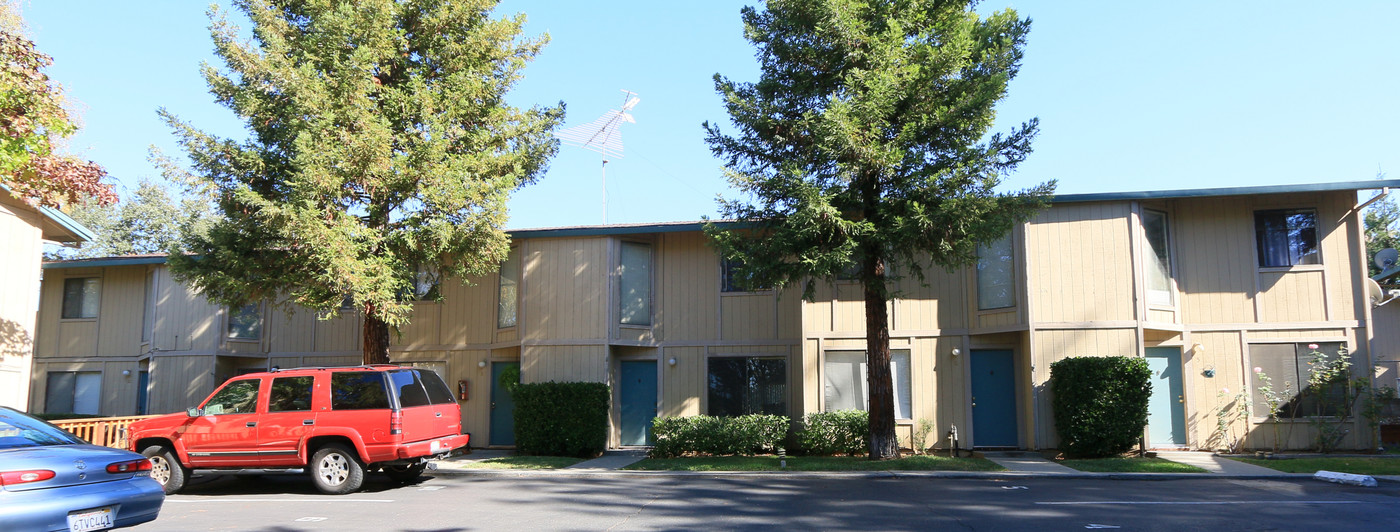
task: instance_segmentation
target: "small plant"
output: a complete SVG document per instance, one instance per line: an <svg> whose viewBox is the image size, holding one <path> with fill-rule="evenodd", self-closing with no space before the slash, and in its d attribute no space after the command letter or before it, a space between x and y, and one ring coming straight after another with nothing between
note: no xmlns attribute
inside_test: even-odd
<svg viewBox="0 0 1400 532"><path fill-rule="evenodd" d="M867 440L869 432L869 413L863 410L841 410L832 412L819 412L808 414L804 420L804 427L799 433L799 440L802 447L807 453L814 455L831 455L842 454L853 456L866 453L868 446Z"/></svg>
<svg viewBox="0 0 1400 532"><path fill-rule="evenodd" d="M1231 396L1229 388L1222 388L1217 394L1217 408L1215 413L1217 424L1213 439L1218 444L1218 448L1229 454L1236 454L1240 451L1247 433L1247 424L1251 402L1248 394L1242 391ZM1246 428L1237 434L1235 428L1241 420L1246 421Z"/></svg>
<svg viewBox="0 0 1400 532"><path fill-rule="evenodd" d="M1258 366L1252 369L1257 383L1256 390L1263 398L1268 412L1268 419L1271 420L1273 436L1272 447L1273 452L1277 453L1281 447L1281 415L1285 408L1296 410L1297 401L1293 400L1295 395L1288 380L1284 382L1284 387L1281 391L1275 389L1271 377ZM1289 424L1289 432L1291 433L1292 424Z"/></svg>
<svg viewBox="0 0 1400 532"><path fill-rule="evenodd" d="M1369 383L1362 379L1357 379L1358 383L1351 383L1351 355L1344 346L1334 355L1320 351L1317 344L1309 344L1309 373L1305 395L1315 399L1316 410L1310 413L1317 414L1308 418L1309 425L1314 429L1315 442L1318 452L1327 453L1334 451L1340 443L1350 432L1349 426L1353 418L1356 394L1358 387L1369 388Z"/></svg>
<svg viewBox="0 0 1400 532"><path fill-rule="evenodd" d="M920 418L916 423L911 433L911 448L915 454L925 454L929 447L929 438L935 427L933 422L925 418Z"/></svg>

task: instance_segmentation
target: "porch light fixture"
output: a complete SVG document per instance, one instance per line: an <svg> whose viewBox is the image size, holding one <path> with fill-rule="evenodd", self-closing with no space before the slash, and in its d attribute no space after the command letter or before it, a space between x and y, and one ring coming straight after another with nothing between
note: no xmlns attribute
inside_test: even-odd
<svg viewBox="0 0 1400 532"><path fill-rule="evenodd" d="M478 367L480 368L484 368L487 366L487 362L483 360L478 362Z"/></svg>
<svg viewBox="0 0 1400 532"><path fill-rule="evenodd" d="M954 348L951 351L951 355L954 357L960 356L961 352L959 348Z"/></svg>
<svg viewBox="0 0 1400 532"><path fill-rule="evenodd" d="M677 360L673 357L668 359L668 365L672 366L673 367L677 364Z"/></svg>

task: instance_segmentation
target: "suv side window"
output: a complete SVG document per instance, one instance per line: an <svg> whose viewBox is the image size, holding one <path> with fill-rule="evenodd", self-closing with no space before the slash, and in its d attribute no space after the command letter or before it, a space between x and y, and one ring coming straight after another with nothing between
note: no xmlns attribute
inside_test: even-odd
<svg viewBox="0 0 1400 532"><path fill-rule="evenodd" d="M209 415L255 413L261 379L248 379L231 382L208 400L204 407L204 413Z"/></svg>
<svg viewBox="0 0 1400 532"><path fill-rule="evenodd" d="M455 404L456 400L451 391L438 374L432 371L413 370L419 374L419 378L426 389L431 403L436 405L441 404Z"/></svg>
<svg viewBox="0 0 1400 532"><path fill-rule="evenodd" d="M311 410L311 406L314 378L310 376L301 376L297 377L280 377L272 379L268 408L268 412L305 411Z"/></svg>
<svg viewBox="0 0 1400 532"><path fill-rule="evenodd" d="M406 408L429 405L430 401L416 370L399 370L388 372L393 387L397 393L401 408Z"/></svg>
<svg viewBox="0 0 1400 532"><path fill-rule="evenodd" d="M331 410L390 409L388 398L386 393L384 380L380 372L347 372L332 372L331 387Z"/></svg>

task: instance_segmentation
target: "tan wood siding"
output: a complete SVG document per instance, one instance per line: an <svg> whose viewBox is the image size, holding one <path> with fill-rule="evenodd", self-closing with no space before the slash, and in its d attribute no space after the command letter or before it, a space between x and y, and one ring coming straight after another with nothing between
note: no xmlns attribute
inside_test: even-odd
<svg viewBox="0 0 1400 532"><path fill-rule="evenodd" d="M582 239L541 239L528 241L524 257L523 296L520 320L525 332L524 340L555 339L605 339L608 330L607 287L608 258L606 240L601 238Z"/></svg>
<svg viewBox="0 0 1400 532"><path fill-rule="evenodd" d="M300 309L294 312L288 312L282 309L274 307L269 309L264 331L271 352L309 352L315 349L315 329L320 325L315 313L306 309Z"/></svg>
<svg viewBox="0 0 1400 532"><path fill-rule="evenodd" d="M1326 315L1323 271L1313 271L1287 272L1262 272L1258 273L1260 289L1259 296L1261 311L1260 321L1266 323L1272 322L1293 323L1319 321L1326 321Z"/></svg>
<svg viewBox="0 0 1400 532"><path fill-rule="evenodd" d="M492 343L496 327L496 313L498 282L496 274L478 279L472 279L470 283L454 279L445 280L442 285L443 295L440 324L441 332L441 343L445 345L479 345Z"/></svg>
<svg viewBox="0 0 1400 532"><path fill-rule="evenodd" d="M777 333L777 296L769 291L751 294L727 294L720 297L721 315L721 340L753 340L774 339Z"/></svg>
<svg viewBox="0 0 1400 532"><path fill-rule="evenodd" d="M442 315L443 305L437 302L425 301L414 303L410 316L409 322L399 327L399 334L390 333L391 346L395 348L422 349L442 345L440 334L440 322Z"/></svg>
<svg viewBox="0 0 1400 532"><path fill-rule="evenodd" d="M328 320L318 320L314 329L314 345L316 351L323 352L362 351L362 341L361 321L358 312L347 312L336 318Z"/></svg>
<svg viewBox="0 0 1400 532"><path fill-rule="evenodd" d="M1126 202L1057 205L1039 215L1026 230L1029 261L1029 284L1033 292L1031 315L1036 322L1076 322L1134 319L1133 274L1130 235L1130 209Z"/></svg>
<svg viewBox="0 0 1400 532"><path fill-rule="evenodd" d="M702 398L706 392L705 347L673 347L664 349L663 357L669 360L673 358L678 362L673 366L663 363L661 385L663 398L660 416L686 416L702 414Z"/></svg>
<svg viewBox="0 0 1400 532"><path fill-rule="evenodd" d="M0 296L0 405L27 410L28 392L36 338L36 302L34 291L40 287L41 223L40 215L30 209L12 204L8 193L0 192L6 198L0 205L0 242L4 250L0 255Z"/></svg>
<svg viewBox="0 0 1400 532"><path fill-rule="evenodd" d="M123 267L119 268L105 268L102 283L98 328L97 347L99 356L137 356L140 352L143 311L145 304L145 286L147 272L145 267Z"/></svg>
<svg viewBox="0 0 1400 532"><path fill-rule="evenodd" d="M194 355L190 356L160 356L152 358L150 365L150 380L153 384L148 398L149 412L155 414L178 412L195 406L212 392L217 383L214 381L215 357L207 355Z"/></svg>
<svg viewBox="0 0 1400 532"><path fill-rule="evenodd" d="M720 287L719 260L703 233L668 233L661 239L656 281L659 303L655 311L657 323L655 334L658 339L675 342L680 341L690 342L714 338L718 329L717 324Z"/></svg>
<svg viewBox="0 0 1400 532"><path fill-rule="evenodd" d="M523 346L521 352L521 366L522 382L528 383L549 382L608 382L606 358L607 348L601 345L584 345L582 346Z"/></svg>
<svg viewBox="0 0 1400 532"><path fill-rule="evenodd" d="M157 307L159 311L156 316L152 346L161 351L176 351L213 352L225 334L224 310L182 284L175 281L168 268L160 268L157 278Z"/></svg>
<svg viewBox="0 0 1400 532"><path fill-rule="evenodd" d="M1241 204L1247 201L1236 197L1177 201L1174 226L1178 229L1174 243L1178 256L1179 273L1177 279L1184 314L1189 323L1241 323L1254 321L1254 276L1257 269L1257 260L1254 248L1254 222L1252 210Z"/></svg>

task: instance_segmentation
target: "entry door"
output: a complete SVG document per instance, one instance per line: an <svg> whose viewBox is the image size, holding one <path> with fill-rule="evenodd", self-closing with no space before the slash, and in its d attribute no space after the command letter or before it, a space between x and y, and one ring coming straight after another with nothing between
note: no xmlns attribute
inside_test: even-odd
<svg viewBox="0 0 1400 532"><path fill-rule="evenodd" d="M635 446L649 445L652 441L651 424L656 415L657 394L656 361L621 361L620 389L621 431L620 445Z"/></svg>
<svg viewBox="0 0 1400 532"><path fill-rule="evenodd" d="M1019 447L1018 423L1015 384L1014 356L1012 350L972 350L970 355L973 428L973 442L976 447Z"/></svg>
<svg viewBox="0 0 1400 532"><path fill-rule="evenodd" d="M1154 446L1176 447L1186 445L1184 406L1181 352L1178 347L1159 347L1146 349L1147 362L1152 373L1152 393L1149 403L1149 441Z"/></svg>
<svg viewBox="0 0 1400 532"><path fill-rule="evenodd" d="M519 362L492 362L490 397L491 402L489 446L509 446L515 444L514 434L513 401L510 395L499 383L500 374L508 368L519 368Z"/></svg>

